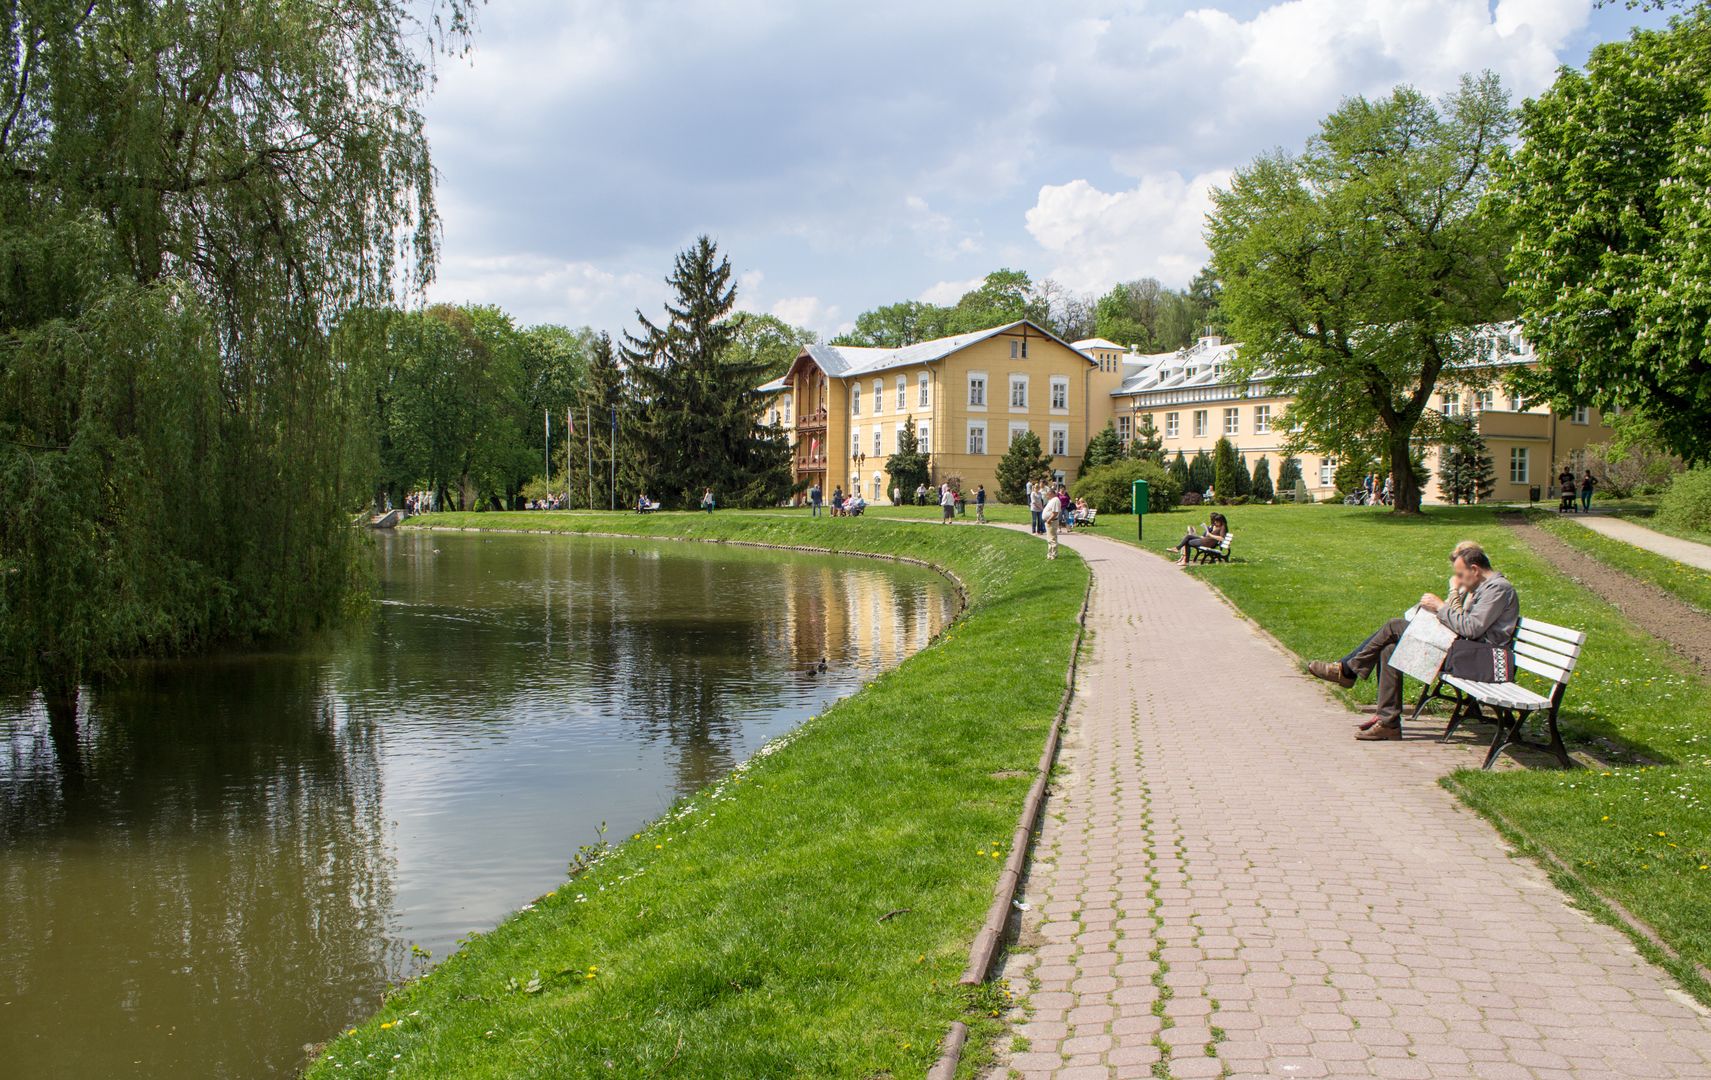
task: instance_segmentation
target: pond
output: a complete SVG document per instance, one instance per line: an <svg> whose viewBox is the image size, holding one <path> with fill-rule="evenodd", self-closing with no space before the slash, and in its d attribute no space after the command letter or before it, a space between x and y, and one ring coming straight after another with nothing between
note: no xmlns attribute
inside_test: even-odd
<svg viewBox="0 0 1711 1080"><path fill-rule="evenodd" d="M376 540L378 603L364 622L296 651L161 664L84 696L75 730L52 724L37 698L0 703L0 1058L8 1075L35 1077L291 1076L312 1046L372 1010L382 989L559 883L578 845L623 837L755 751L922 647L956 612L956 590L938 574L908 565L698 544L534 535L401 533Z"/></svg>

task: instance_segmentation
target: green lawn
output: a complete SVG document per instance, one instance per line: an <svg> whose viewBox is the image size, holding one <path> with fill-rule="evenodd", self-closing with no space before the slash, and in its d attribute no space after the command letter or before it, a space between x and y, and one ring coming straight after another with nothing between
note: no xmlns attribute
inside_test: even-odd
<svg viewBox="0 0 1711 1080"><path fill-rule="evenodd" d="M1569 739L1609 738L1665 765L1611 770L1458 772L1446 783L1473 806L1520 834L1517 840L1549 850L1573 868L1573 878L1556 875L1571 897L1603 917L1616 921L1596 897L1611 897L1652 926L1687 962L1678 961L1636 940L1701 1000L1711 1005L1711 988L1692 971L1692 963L1711 966L1711 869L1711 790L1711 687L1660 643L1540 559L1487 508L1432 508L1418 520L1399 519L1372 507L1314 506L1228 507L1236 559L1234 563L1191 568L1303 659L1340 657L1373 627L1412 604L1423 591L1444 592L1450 548L1464 536L1480 541L1521 592L1523 613L1590 632L1584 656L1566 695L1562 724ZM1166 554L1188 525L1205 521L1203 507L1149 517L1142 546ZM1136 543L1133 517L1102 516L1098 531ZM1373 700L1371 681L1342 694L1350 703ZM1560 527L1593 536L1570 522Z"/></svg>
<svg viewBox="0 0 1711 1080"><path fill-rule="evenodd" d="M969 607L938 641L727 778L680 805L596 864L394 994L374 1018L326 1046L311 1076L603 1077L630 1075L697 1077L921 1077L953 1020L971 1019L980 1048L997 1025L957 987L1059 698L1088 572L1080 559L1045 562L1037 545L1006 530L938 529L871 518L814 521L805 514L723 512L716 514L440 514L428 524L736 540L910 556L947 568L967 585Z"/></svg>
<svg viewBox="0 0 1711 1080"><path fill-rule="evenodd" d="M1534 522L1567 544L1617 569L1655 585L1704 612L1711 613L1711 573L1608 537L1551 513L1542 513L1531 516Z"/></svg>

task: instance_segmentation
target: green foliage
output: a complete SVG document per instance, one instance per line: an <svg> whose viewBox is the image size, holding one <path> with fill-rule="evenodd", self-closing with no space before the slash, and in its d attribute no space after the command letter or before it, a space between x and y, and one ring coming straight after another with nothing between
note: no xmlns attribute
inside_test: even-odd
<svg viewBox="0 0 1711 1080"><path fill-rule="evenodd" d="M1277 488L1280 492L1294 490L1297 483L1302 479L1300 458L1291 455L1286 455L1279 469Z"/></svg>
<svg viewBox="0 0 1711 1080"><path fill-rule="evenodd" d="M1142 352L1163 352L1185 347L1195 339L1208 322L1216 303L1215 296L1207 289L1198 295L1165 288L1155 279L1145 278L1116 285L1094 303L1095 334L1122 345L1136 347Z"/></svg>
<svg viewBox="0 0 1711 1080"><path fill-rule="evenodd" d="M1438 473L1440 488L1451 504L1480 502L1489 497L1494 490L1496 481L1494 464L1485 442L1471 417L1446 418L1442 428L1440 461Z"/></svg>
<svg viewBox="0 0 1711 1080"><path fill-rule="evenodd" d="M467 27L465 5L353 0L336 11L295 1L241 6L193 0L171 4L12 4L0 31L0 331L0 663L25 680L68 694L86 674L126 655L168 653L297 632L337 616L357 581L352 513L365 502L373 453L363 451L364 372L337 361L327 330L349 312L390 303L398 286L424 285L435 261L433 175L420 109L430 79L424 41L460 42Z"/></svg>
<svg viewBox="0 0 1711 1080"><path fill-rule="evenodd" d="M1135 436L1128 450L1129 456L1151 461L1163 466L1165 454L1162 435L1154 424L1150 413L1142 415Z"/></svg>
<svg viewBox="0 0 1711 1080"><path fill-rule="evenodd" d="M1215 495L1219 501L1226 501L1244 493L1241 489L1243 485L1237 475L1241 468L1233 445L1228 438L1221 437L1214 446L1213 461L1213 485L1215 489Z"/></svg>
<svg viewBox="0 0 1711 1080"><path fill-rule="evenodd" d="M1584 72L1564 68L1549 91L1522 106L1520 145L1503 173L1501 195L1519 233L1507 264L1513 279L1510 291L1542 363L1536 372L1520 379L1524 390L1559 403L1640 409L1654 419L1663 446L1695 463L1711 458L1711 246L1704 242L1711 211L1705 192L1711 184L1711 113L1706 110L1705 86L1711 85L1711 8L1699 3L1659 31L1636 31L1629 40L1594 48Z"/></svg>
<svg viewBox="0 0 1711 1080"><path fill-rule="evenodd" d="M623 370L609 335L602 331L590 344L585 378L574 405L577 436L567 444L569 487L574 506L589 508L612 508L628 502L628 496L638 490L643 480L636 467L637 458L633 452L618 453L619 447L633 448L635 412L623 406L627 389Z"/></svg>
<svg viewBox="0 0 1711 1080"><path fill-rule="evenodd" d="M1131 513L1133 482L1137 479L1147 480L1149 487L1149 513L1163 513L1175 509L1181 499L1182 489L1168 471L1154 462L1136 459L1126 459L1109 463L1084 472L1071 487L1072 496L1086 499L1089 505L1105 513Z"/></svg>
<svg viewBox="0 0 1711 1080"><path fill-rule="evenodd" d="M1347 457L1357 449L1382 449L1397 477L1397 512L1417 513L1421 492L1408 465L1413 440L1438 382L1459 377L1495 347L1473 328L1505 316L1502 263L1510 242L1509 224L1483 204L1514 121L1495 75L1463 81L1439 106L1407 86L1378 101L1353 97L1328 118L1300 155L1271 154L1238 171L1229 188L1216 192L1207 232L1224 311L1245 347L1237 361L1238 378L1264 367L1275 373L1275 383L1296 395L1287 418L1302 429L1286 443L1292 453L1306 448Z"/></svg>
<svg viewBox="0 0 1711 1080"><path fill-rule="evenodd" d="M920 452L918 435L914 419L911 415L905 421L897 436L897 451L886 460L885 468L893 486L901 493L909 493L910 498L917 487L928 484L930 479L930 463L927 455Z"/></svg>
<svg viewBox="0 0 1711 1080"><path fill-rule="evenodd" d="M1369 454L1350 454L1339 458L1333 474L1333 484L1338 498L1342 498L1363 487L1365 478L1374 471L1378 463L1376 456Z"/></svg>
<svg viewBox="0 0 1711 1080"><path fill-rule="evenodd" d="M1616 432L1608 442L1592 444L1586 448L1586 467L1597 478L1600 493L1610 497L1625 498L1635 494L1655 494L1666 490L1677 473L1686 468L1681 458L1665 449L1656 425L1642 413L1630 412L1607 419Z"/></svg>
<svg viewBox="0 0 1711 1080"><path fill-rule="evenodd" d="M1179 449L1178 453L1170 463L1169 470L1172 477L1176 482L1181 490L1186 491L1193 489L1191 468L1183 451Z"/></svg>
<svg viewBox="0 0 1711 1080"><path fill-rule="evenodd" d="M1252 497L1256 502L1269 503L1275 500L1275 492L1272 480L1270 463L1267 457L1263 455L1257 461L1254 466L1252 478Z"/></svg>
<svg viewBox="0 0 1711 1080"><path fill-rule="evenodd" d="M1699 467L1678 475L1659 504L1658 516L1661 523L1676 529L1692 532L1711 534L1711 467Z"/></svg>
<svg viewBox="0 0 1711 1080"><path fill-rule="evenodd" d="M1124 450L1113 424L1109 423L1090 440L1085 450L1078 475L1085 475L1092 469L1107 465L1124 457Z"/></svg>
<svg viewBox="0 0 1711 1080"><path fill-rule="evenodd" d="M625 336L624 356L633 391L631 398L640 486L667 506L694 506L705 488L712 488L723 506L770 506L780 502L790 493L790 443L783 433L760 424L766 396L754 388L771 377L773 361L764 355L746 353L738 346L742 321L732 316L736 294L728 258L722 257L711 239L703 235L677 257L668 281L673 293L661 325L638 314L639 330Z"/></svg>
<svg viewBox="0 0 1711 1080"><path fill-rule="evenodd" d="M1021 431L1012 441L996 467L999 499L1016 504L1025 500L1027 484L1031 482L1042 482L1052 477L1051 457L1044 454L1038 435L1031 431Z"/></svg>
<svg viewBox="0 0 1711 1080"><path fill-rule="evenodd" d="M1203 495L1207 489L1215 486L1215 471L1213 462L1203 450L1199 450L1188 466L1188 481L1187 490Z"/></svg>
<svg viewBox="0 0 1711 1080"><path fill-rule="evenodd" d="M738 326L729 347L731 351L729 360L737 364L757 366L763 373L762 382L769 381L785 374L804 347L818 342L814 331L791 325L772 315L740 312L732 317Z"/></svg>

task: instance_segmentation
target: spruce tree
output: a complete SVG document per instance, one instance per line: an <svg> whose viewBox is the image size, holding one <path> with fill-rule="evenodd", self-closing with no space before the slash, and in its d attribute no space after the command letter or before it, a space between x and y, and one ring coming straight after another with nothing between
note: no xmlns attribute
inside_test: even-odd
<svg viewBox="0 0 1711 1080"><path fill-rule="evenodd" d="M1299 459L1293 456L1286 456L1280 468L1277 483L1277 491L1282 492L1295 492L1297 483L1301 480L1300 463Z"/></svg>
<svg viewBox="0 0 1711 1080"><path fill-rule="evenodd" d="M1256 502L1271 503L1274 499L1275 493L1272 481L1269 459L1263 455L1255 463L1252 480L1252 497Z"/></svg>
<svg viewBox="0 0 1711 1080"><path fill-rule="evenodd" d="M1044 454L1038 436L1031 431L1023 431L1014 438L996 468L999 498L1006 503L1023 503L1026 498L1026 486L1029 481L1040 482L1052 478L1051 457Z"/></svg>
<svg viewBox="0 0 1711 1080"><path fill-rule="evenodd" d="M1089 441L1077 477L1084 475L1091 469L1112 463L1124 457L1123 448L1112 423L1108 424Z"/></svg>
<svg viewBox="0 0 1711 1080"><path fill-rule="evenodd" d="M1246 461L1245 453L1238 456L1235 478L1237 486L1234 495L1245 498L1251 496L1253 489L1253 481L1252 474Z"/></svg>
<svg viewBox="0 0 1711 1080"><path fill-rule="evenodd" d="M1188 466L1189 481L1187 490L1202 494L1215 483L1215 472L1212 460L1204 450L1199 450Z"/></svg>
<svg viewBox="0 0 1711 1080"><path fill-rule="evenodd" d="M918 487L927 483L930 477L928 456L920 452L918 435L914 419L910 416L898 433L897 451L886 460L885 469L889 475L891 484L899 493L913 493Z"/></svg>
<svg viewBox="0 0 1711 1080"><path fill-rule="evenodd" d="M1165 459L1162 435L1153 423L1151 414L1143 414L1136 435L1128 450L1128 456L1140 460L1149 461L1164 467Z"/></svg>
<svg viewBox="0 0 1711 1080"><path fill-rule="evenodd" d="M1238 458L1232 443L1226 438L1220 438L1214 446L1213 467L1215 496L1221 502L1226 502L1240 495L1241 483L1237 476L1239 469Z"/></svg>
<svg viewBox="0 0 1711 1080"><path fill-rule="evenodd" d="M666 279L672 290L664 324L655 324L638 311L639 331L625 334L624 358L635 389L636 445L647 470L640 480L655 498L671 506L695 505L704 488L712 488L722 505L768 505L783 498L789 488L789 445L761 423L766 396L755 388L769 377L770 362L732 347L741 326L732 316L736 295L729 262L705 234L677 256L672 274Z"/></svg>
<svg viewBox="0 0 1711 1080"><path fill-rule="evenodd" d="M1495 470L1485 442L1473 424L1471 417L1452 417L1445 420L1441 443L1442 448L1438 473L1441 489L1452 505L1459 503L1472 504L1490 496L1495 487Z"/></svg>
<svg viewBox="0 0 1711 1080"><path fill-rule="evenodd" d="M1169 470L1172 477L1178 484L1179 490L1188 491L1192 489L1190 467L1183 451L1179 449L1178 453L1169 466Z"/></svg>

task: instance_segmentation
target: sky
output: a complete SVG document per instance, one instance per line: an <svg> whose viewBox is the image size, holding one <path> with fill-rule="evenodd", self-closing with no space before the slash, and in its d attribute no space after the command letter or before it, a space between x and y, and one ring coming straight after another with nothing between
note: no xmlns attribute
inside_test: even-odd
<svg viewBox="0 0 1711 1080"><path fill-rule="evenodd" d="M426 109L443 223L441 262L430 300L497 304L525 324L549 322L619 331L633 326L636 308L657 315L673 256L701 232L717 239L739 278L738 304L829 335L847 329L860 311L905 298L950 303L992 269L1010 266L1084 293L1148 275L1181 288L1207 259L1201 235L1209 191L1262 152L1300 147L1322 117L1351 95L1382 95L1401 82L1440 96L1466 72L1496 70L1518 102L1547 88L1559 65L1580 66L1594 45L1661 19L1583 0L1209 0L1205 4L984 0L864 0L862 4L744 0L497 0L481 9L471 55L438 61L438 83Z"/></svg>

